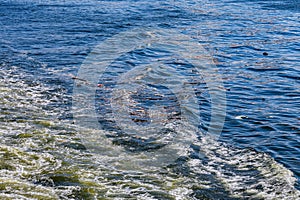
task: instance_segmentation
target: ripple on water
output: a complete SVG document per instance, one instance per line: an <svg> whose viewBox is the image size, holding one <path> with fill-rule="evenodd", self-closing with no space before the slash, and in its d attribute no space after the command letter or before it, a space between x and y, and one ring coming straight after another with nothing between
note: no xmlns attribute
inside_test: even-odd
<svg viewBox="0 0 300 200"><path fill-rule="evenodd" d="M258 152L252 149L239 149L231 147L204 137L187 149L190 155L178 158L174 163L164 167L144 168L133 168L129 157L122 161L122 157L112 158L99 154L90 153L81 143L78 134L94 134L94 130L74 126L69 120L59 120L55 117L59 111L48 107L51 101L44 91L51 91L55 88L38 84L28 85L20 79L10 79L9 71L1 72L2 79L0 83L2 112L1 116L0 175L0 199L87 199L98 198L113 199L117 198L164 199L239 199L244 198L267 199L275 196L284 199L297 199L300 194L294 187L296 180L291 172L266 154ZM108 148L112 149L123 147L119 144L115 145L111 144Z"/></svg>
<svg viewBox="0 0 300 200"><path fill-rule="evenodd" d="M299 119L298 115L299 101L299 72L296 68L299 61L299 19L296 1L255 1L268 9L263 10L253 1L173 1L164 3L148 1L75 1L68 3L60 1L39 1L29 5L28 1L7 1L1 5L1 58L1 64L0 81L0 199L114 199L118 198L149 199L300 199L298 190L294 187L296 180L290 169L299 177ZM95 130L73 126L68 108L71 100L68 91L73 80L64 74L74 72L85 57L91 46L116 33L128 28L141 25L175 28L193 36L207 48L214 46L213 54L223 73L228 93L229 112L224 133L229 134L240 148L225 145L203 137L185 149L189 154L181 157L168 166L160 168L133 168L129 159L135 156L139 156L142 151L131 151L126 158L112 158L105 155L91 153L80 140L80 135L94 134ZM120 140L103 148L107 151L125 147ZM207 108L209 103L207 94L198 92L202 105ZM247 144L270 154L273 156L247 148ZM125 65L141 64L138 57ZM140 118L133 116L135 121L149 120L145 114ZM39 63L31 58L37 58L48 64ZM107 128L106 135L114 134ZM209 118L209 113L204 113L204 118ZM143 94L146 99L145 93L141 92L133 95ZM208 38L199 38L201 34ZM155 90L150 86L150 93ZM63 75L60 80L57 74Z"/></svg>

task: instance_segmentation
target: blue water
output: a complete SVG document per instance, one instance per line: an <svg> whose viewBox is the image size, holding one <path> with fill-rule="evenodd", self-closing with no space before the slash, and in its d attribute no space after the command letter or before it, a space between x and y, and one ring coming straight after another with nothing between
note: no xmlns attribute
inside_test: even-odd
<svg viewBox="0 0 300 200"><path fill-rule="evenodd" d="M268 155L275 160L275 163L292 172L287 178L296 177L295 183L290 184L297 190L300 184L300 0L262 1L233 0L207 1L196 0L182 1L144 1L124 0L124 1L113 1L84 0L84 1L70 0L70 1L55 0L55 1L16 0L0 1L0 66L1 66L1 85L7 89L1 90L1 144L16 149L19 142L9 136L20 134L24 130L44 130L43 127L30 125L35 120L59 121L61 128L46 127L46 133L54 136L55 145L68 138L61 139L58 129L66 134L70 129L63 127L68 123L72 124L72 94L73 94L74 82L80 67L96 46L120 33L138 28L174 30L195 40L211 55L221 76L226 90L227 109L224 128L218 141L239 152L229 153L223 157L230 160L231 155L235 159L250 158L245 160L255 166ZM192 82L191 63L182 63L175 61L166 49L155 46L127 53L114 62L102 77L99 77L98 84L102 84L111 91L117 87L118 76L136 67L152 63L153 59L164 60L163 63L178 71L180 75L189 77L187 80ZM162 186L144 193L156 199L188 198L208 199L270 198L262 195L251 197L250 193L232 192L221 185L222 180L199 176L201 178L190 180L188 189L162 195L168 190ZM113 96L99 87L96 92L96 104L99 122L107 132L106 137L113 138L115 146L123 146L130 151L145 151L161 147L153 145L150 137L149 141L118 139L119 135L123 135L111 117L113 110L108 99ZM178 99L174 99L174 94L167 88L147 84L147 89L134 93L132 97L137 105L131 108L131 112L142 112L140 109L149 111L158 101L169 111L168 120L171 121L181 114ZM199 92L197 97L201 115L200 118L199 132L208 131L211 105L205 84L196 84L195 91ZM24 152L34 152L41 157L44 153L39 136L35 140L25 139ZM88 188L77 197L75 193L67 198L101 198L101 186L93 186L95 192L87 192ZM132 119L138 127L149 126L150 112L137 117L133 113ZM224 175L226 181L239 175L247 177L255 176L256 171L229 171L233 173ZM144 194L140 191L135 193L130 192L127 195L111 191L104 198L128 198ZM47 152L54 158L63 162L70 162L62 157L65 148L58 145L55 150ZM191 169L191 173L183 165L176 168L178 177L173 180L198 174ZM212 190L202 190L196 184L200 179L211 181ZM105 176L108 181L107 185L119 184L106 172L99 175L95 185ZM130 180L155 185L157 180L150 179L145 182L136 178L137 175L126 175ZM86 165L82 170L90 168L92 160L76 162L71 166L80 168L85 162ZM76 141L75 150L88 148L72 136L71 145ZM259 169L273 167L273 161L267 159ZM16 196L11 197L18 199L17 195L26 196L26 192L20 192L23 188L14 187ZM38 185L39 181L33 181L35 178L21 177L22 180ZM52 189L61 198L66 198L63 194L64 189ZM67 181L62 181L64 186L77 181L63 176ZM3 93L17 90L19 96ZM163 101L161 98L153 98L155 95L165 94ZM279 195L279 191L270 190L269 194ZM194 151L206 143L195 144ZM35 150L29 147L32 141L37 146ZM205 164L207 158L196 158ZM8 194L0 185L0 193ZM16 125L14 120L26 120ZM277 182L265 181L265 183L276 185ZM161 71L154 71L153 76L157 76ZM0 171L6 167L0 162ZM200 141L202 137L198 132L196 135ZM13 172L18 170L14 168L8 168ZM159 178L164 172L157 172ZM217 171L208 171L208 173L217 173ZM97 162L101 162L101 154ZM84 196L85 192L92 196ZM1 173L1 178L7 177ZM9 102L16 102L16 104L9 104ZM215 159L215 166L219 164ZM227 170L226 166L220 170ZM117 170L119 174L126 174ZM24 106L15 106L23 103Z"/></svg>

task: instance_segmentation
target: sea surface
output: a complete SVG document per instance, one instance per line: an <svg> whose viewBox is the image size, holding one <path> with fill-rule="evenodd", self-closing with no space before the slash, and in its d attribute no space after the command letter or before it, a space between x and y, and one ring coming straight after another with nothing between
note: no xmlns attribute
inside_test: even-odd
<svg viewBox="0 0 300 200"><path fill-rule="evenodd" d="M0 0L0 199L156 199L267 199L296 200L300 198L300 0L202 0L168 0L164 1L144 0Z"/></svg>

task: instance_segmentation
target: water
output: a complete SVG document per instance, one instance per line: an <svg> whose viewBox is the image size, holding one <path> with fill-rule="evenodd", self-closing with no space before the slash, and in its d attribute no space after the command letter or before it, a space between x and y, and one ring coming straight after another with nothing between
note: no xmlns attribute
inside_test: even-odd
<svg viewBox="0 0 300 200"><path fill-rule="evenodd" d="M299 146L300 80L300 38L299 1L200 1L75 1L25 1L18 0L0 2L0 77L1 104L0 123L0 199L299 199L300 157ZM120 34L137 32L131 30L146 30L140 35L133 35L134 42L149 37L168 37L168 31L175 31L178 37L172 34L172 45L166 45L163 41L144 44L119 56L102 72L105 59L85 65L97 50L97 45L110 41L119 44ZM226 116L222 133L219 138L212 138L208 132L212 113L215 103L210 85L211 80L220 84L219 93L226 89ZM206 61L207 55L213 60L219 72L204 73L193 68L193 55L196 60ZM75 78L85 66L93 66L94 73L86 74L85 79ZM74 107L74 101L85 102L92 95L92 105ZM189 54L179 53L183 43L181 38L189 43ZM129 48L116 45L103 52L122 51ZM207 51L203 54L194 56L193 49L199 50L199 44ZM95 127L79 122L83 119L87 122L96 119ZM73 91L82 92L75 99ZM219 106L215 114L223 114ZM168 30L157 34L155 30ZM87 114L82 119L80 114Z"/></svg>

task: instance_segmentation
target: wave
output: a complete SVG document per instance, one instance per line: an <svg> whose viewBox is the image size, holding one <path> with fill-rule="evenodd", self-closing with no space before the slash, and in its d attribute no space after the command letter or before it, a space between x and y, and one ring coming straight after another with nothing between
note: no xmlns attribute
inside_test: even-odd
<svg viewBox="0 0 300 200"><path fill-rule="evenodd" d="M96 135L100 131L107 135L112 133L107 130L101 130L89 129L72 124L72 120L66 119L57 119L60 109L51 109L53 99L44 94L53 90L55 86L46 86L42 83L36 84L29 84L16 75L12 67L2 68L0 84L1 96L0 100L1 104L0 165L0 199L83 199L104 198L108 199L123 198L158 199L289 199L300 199L300 192L294 187L296 180L292 172L277 162L270 155L250 149L239 149L214 140L208 136L202 135L192 140L192 144L187 146L176 144L172 147L182 150L176 160L164 166L145 167L145 165L133 165L134 159L144 160L144 151L127 151L122 144L114 144L110 139L110 145L102 146L103 152L121 152L121 154L101 154L101 151L94 152L86 149L80 138L84 135ZM176 131L186 136L186 130L181 128L174 124ZM56 100L64 99L64 94L57 93ZM154 149L151 155L156 155Z"/></svg>

